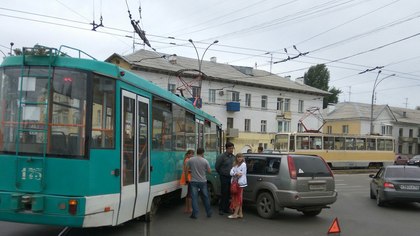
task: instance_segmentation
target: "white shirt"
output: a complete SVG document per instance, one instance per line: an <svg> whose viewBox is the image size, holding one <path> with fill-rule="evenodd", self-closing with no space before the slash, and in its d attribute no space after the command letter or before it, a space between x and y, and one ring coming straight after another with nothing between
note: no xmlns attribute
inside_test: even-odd
<svg viewBox="0 0 420 236"><path fill-rule="evenodd" d="M234 176L238 173L239 173L243 174L239 177L238 182L239 186L242 187L242 188L247 186L247 180L246 176L247 170L246 164L247 163L243 162L238 166L234 166L230 171L230 175L232 176L231 183L233 180L233 178L238 178Z"/></svg>

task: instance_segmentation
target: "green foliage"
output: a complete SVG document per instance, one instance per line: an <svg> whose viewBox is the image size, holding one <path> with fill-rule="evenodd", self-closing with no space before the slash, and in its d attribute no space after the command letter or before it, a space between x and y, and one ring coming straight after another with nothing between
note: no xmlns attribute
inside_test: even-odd
<svg viewBox="0 0 420 236"><path fill-rule="evenodd" d="M329 87L330 74L325 64L318 64L318 65L310 67L306 73L305 71L304 78L304 83L307 85L326 91L330 92L331 94L323 98L323 108L327 107L329 103L337 103L338 101L338 97L342 92L341 90L334 87Z"/></svg>
<svg viewBox="0 0 420 236"><path fill-rule="evenodd" d="M327 107L329 103L334 103L334 104L338 103L338 97L342 92L341 90L334 87L331 87L328 92L332 93L331 94L325 97L324 96L323 103L323 108L325 108Z"/></svg>
<svg viewBox="0 0 420 236"><path fill-rule="evenodd" d="M304 78L304 83L307 85L326 91L328 91L328 85L330 77L329 71L328 70L325 65L326 64L318 64L318 65L310 67L306 73L305 71Z"/></svg>

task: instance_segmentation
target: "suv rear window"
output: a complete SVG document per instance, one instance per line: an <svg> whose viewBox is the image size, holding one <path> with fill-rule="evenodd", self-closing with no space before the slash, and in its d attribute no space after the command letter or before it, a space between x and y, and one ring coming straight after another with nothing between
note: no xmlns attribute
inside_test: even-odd
<svg viewBox="0 0 420 236"><path fill-rule="evenodd" d="M292 156L296 168L297 176L298 177L330 177L331 173L328 167L324 161L320 158L316 156Z"/></svg>

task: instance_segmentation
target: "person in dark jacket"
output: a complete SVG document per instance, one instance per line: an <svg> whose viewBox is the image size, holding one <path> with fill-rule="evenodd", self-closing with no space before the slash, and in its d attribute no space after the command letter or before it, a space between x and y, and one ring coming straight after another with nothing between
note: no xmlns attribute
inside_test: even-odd
<svg viewBox="0 0 420 236"><path fill-rule="evenodd" d="M230 171L232 167L235 160L235 156L233 154L234 144L228 141L225 145L226 151L220 155L218 157L216 161L215 168L219 175L221 187L221 198L219 204L219 214L222 215L225 213L230 213L230 188L231 180Z"/></svg>

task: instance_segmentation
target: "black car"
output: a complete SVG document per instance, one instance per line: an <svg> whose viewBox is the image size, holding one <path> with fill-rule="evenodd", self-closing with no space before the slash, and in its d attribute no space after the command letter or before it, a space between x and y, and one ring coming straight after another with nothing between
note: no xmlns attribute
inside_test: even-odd
<svg viewBox="0 0 420 236"><path fill-rule="evenodd" d="M397 202L420 202L420 168L414 166L400 165L392 165L383 167L375 174L368 175L372 178L370 185L370 199L376 199L377 206L382 206L386 203Z"/></svg>
<svg viewBox="0 0 420 236"><path fill-rule="evenodd" d="M409 160L408 159L407 165L413 165L420 166L420 155L417 155L415 156Z"/></svg>

